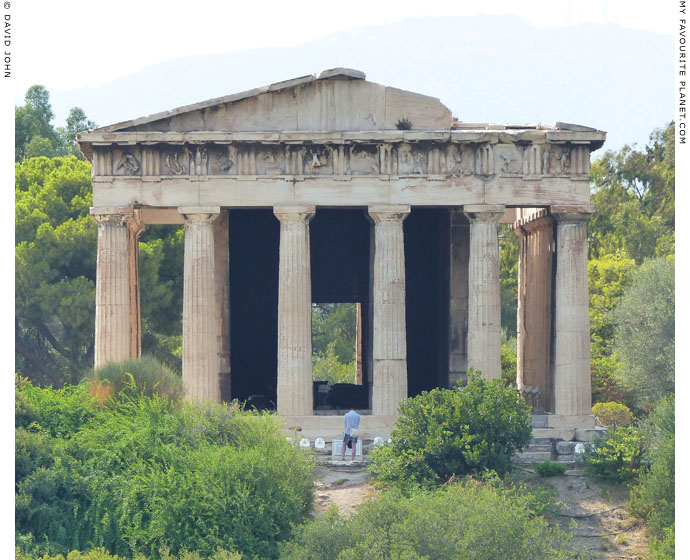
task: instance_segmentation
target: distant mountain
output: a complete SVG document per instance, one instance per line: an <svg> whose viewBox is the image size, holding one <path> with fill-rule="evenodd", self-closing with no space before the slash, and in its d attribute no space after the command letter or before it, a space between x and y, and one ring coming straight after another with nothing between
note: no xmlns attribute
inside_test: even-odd
<svg viewBox="0 0 690 560"><path fill-rule="evenodd" d="M340 32L293 47L269 48L233 53L183 57L161 63L98 87L50 92L57 122L62 124L71 106L79 106L101 126L339 66L363 70L367 80L438 97L462 122L527 123L565 121L594 127L609 132L605 149L618 149L625 143L645 144L652 129L663 126L673 118L673 39L669 36L612 25L581 24L557 29L538 28L514 16L483 16L416 19Z"/></svg>

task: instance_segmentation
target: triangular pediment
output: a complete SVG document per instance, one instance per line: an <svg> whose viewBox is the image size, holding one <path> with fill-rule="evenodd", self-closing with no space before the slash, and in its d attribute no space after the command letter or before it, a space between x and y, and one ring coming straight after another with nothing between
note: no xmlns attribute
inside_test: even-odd
<svg viewBox="0 0 690 560"><path fill-rule="evenodd" d="M364 72L343 68L336 68L315 74L277 83L224 97L216 98L152 115L99 128L96 132L149 132L234 131L342 131L395 130L404 121L413 130L449 130L453 120L450 110L435 98L366 81Z"/></svg>

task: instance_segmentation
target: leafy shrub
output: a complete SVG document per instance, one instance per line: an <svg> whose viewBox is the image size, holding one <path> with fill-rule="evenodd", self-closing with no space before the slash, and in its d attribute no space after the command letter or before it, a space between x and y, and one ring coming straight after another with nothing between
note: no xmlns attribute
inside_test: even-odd
<svg viewBox="0 0 690 560"><path fill-rule="evenodd" d="M650 553L649 560L673 560L676 558L675 551L675 527L672 525L664 530L663 538L652 538L650 545Z"/></svg>
<svg viewBox="0 0 690 560"><path fill-rule="evenodd" d="M663 549L662 543L669 530L674 530L675 514L675 436L674 427L675 397L671 396L658 403L643 427L648 449L648 460L651 464L640 473L639 484L632 489L628 506L632 514L646 520L651 534L658 542L658 549Z"/></svg>
<svg viewBox="0 0 690 560"><path fill-rule="evenodd" d="M588 474L621 483L636 479L640 468L644 450L644 439L641 431L633 427L628 426L614 429L607 439L597 441L585 454L585 467Z"/></svg>
<svg viewBox="0 0 690 560"><path fill-rule="evenodd" d="M501 345L501 377L505 384L508 386L516 387L517 379L517 338L512 338Z"/></svg>
<svg viewBox="0 0 690 560"><path fill-rule="evenodd" d="M103 401L112 395L116 399L118 395L139 396L146 396L161 395L173 400L180 400L184 394L181 376L151 356L144 356L138 359L132 358L119 362L112 362L90 372L85 378L91 393L95 396L100 396Z"/></svg>
<svg viewBox="0 0 690 560"><path fill-rule="evenodd" d="M247 557L277 558L278 541L288 539L294 525L300 522L311 506L313 486L310 457L287 444L280 434L279 420L269 414L255 415L224 404L193 405L156 396L126 398L107 407L95 407L91 420L58 438L35 425L17 428L16 461L19 466L15 506L16 528L23 551L65 555L69 550L102 547L109 553L129 558L138 553L159 559L161 547L167 546L172 554L182 554L185 548L207 558L219 550L236 550ZM29 385L21 390L34 390Z"/></svg>
<svg viewBox="0 0 690 560"><path fill-rule="evenodd" d="M125 560L124 557L113 555L103 548L97 548L87 552L83 552L76 550L71 551L65 556L61 554L54 556L44 555L37 560ZM182 551L179 557L171 555L167 549L163 548L160 553L161 560L203 560L200 554L196 552ZM217 551L211 556L205 557L209 560L242 560L241 554L234 552L230 552L222 549ZM24 552L17 550L14 560L34 560L37 558ZM143 555L138 554L134 556L134 560L147 560Z"/></svg>
<svg viewBox="0 0 690 560"><path fill-rule="evenodd" d="M673 259L656 258L645 261L633 275L631 284L627 289L613 315L616 323L616 330L614 347L623 365L619 371L620 381L627 388L637 404L644 408L650 408L657 401L674 392L675 382L675 271Z"/></svg>
<svg viewBox="0 0 690 560"><path fill-rule="evenodd" d="M395 491L389 491L366 503L349 518L341 517L335 509L299 528L294 540L282 546L282 560L337 560L355 558L365 558L369 560L444 560L452 558L470 558L475 560L504 559L574 559L576 554L570 551L570 536L556 528L550 528L544 518L534 514L524 496L506 491L499 486L469 479L461 483L450 484L433 492L418 492L408 499Z"/></svg>
<svg viewBox="0 0 690 560"><path fill-rule="evenodd" d="M631 424L634 418L631 410L623 404L616 402L602 402L592 405L592 412L603 427L618 427L627 426Z"/></svg>
<svg viewBox="0 0 690 560"><path fill-rule="evenodd" d="M523 447L530 441L532 432L530 409L513 389L504 386L501 380L486 381L476 372L469 370L467 387L452 389L434 389L402 402L399 408L400 414L391 435L391 443L373 450L370 471L380 480L402 487L410 485L434 486L449 480L452 476L479 473L487 469L495 470L500 474L505 473L511 465L510 458L514 451Z"/></svg>
<svg viewBox="0 0 690 560"><path fill-rule="evenodd" d="M548 461L544 461L534 464L534 470L536 474L542 477L548 477L562 475L567 470L567 466L565 464L556 462Z"/></svg>
<svg viewBox="0 0 690 560"><path fill-rule="evenodd" d="M93 418L96 409L94 400L90 397L85 387L79 386L68 386L62 389L44 388L33 386L26 378L15 377L15 426L24 428L43 429L50 435L60 437L73 433Z"/></svg>

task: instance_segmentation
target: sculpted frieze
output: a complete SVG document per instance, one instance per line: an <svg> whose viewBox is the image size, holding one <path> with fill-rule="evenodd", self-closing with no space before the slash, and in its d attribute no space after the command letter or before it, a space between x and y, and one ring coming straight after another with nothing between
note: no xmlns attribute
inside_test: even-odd
<svg viewBox="0 0 690 560"><path fill-rule="evenodd" d="M409 176L422 175L459 177L473 174L481 177L500 176L518 176L528 180L539 180L544 177L570 176L578 180L588 179L590 165L588 145L564 143L512 143L469 142L465 143L413 142L397 142L383 143L379 141L340 144L247 142L165 143L124 146L99 146L95 152L94 175L163 177L238 176Z"/></svg>
<svg viewBox="0 0 690 560"><path fill-rule="evenodd" d="M114 156L113 160L116 162L113 171L113 175L120 176L136 176L141 175L140 150L135 148L129 149L122 149L116 148L114 151Z"/></svg>
<svg viewBox="0 0 690 560"><path fill-rule="evenodd" d="M378 148L374 145L355 145L350 148L350 170L353 175L364 175L379 174L379 165Z"/></svg>
<svg viewBox="0 0 690 560"><path fill-rule="evenodd" d="M471 174L475 173L475 155L473 147L468 144L462 145L456 144L452 144L447 147L446 156L446 173L455 176Z"/></svg>
<svg viewBox="0 0 690 560"><path fill-rule="evenodd" d="M513 144L497 144L493 147L494 159L494 172L504 175L521 174L523 166L523 152L522 148Z"/></svg>
<svg viewBox="0 0 690 560"><path fill-rule="evenodd" d="M427 154L419 148L403 143L398 149L398 175L427 174Z"/></svg>
<svg viewBox="0 0 690 560"><path fill-rule="evenodd" d="M331 148L327 146L312 146L307 149L307 156L304 162L305 167L304 171L304 175L333 175L333 159L331 155Z"/></svg>

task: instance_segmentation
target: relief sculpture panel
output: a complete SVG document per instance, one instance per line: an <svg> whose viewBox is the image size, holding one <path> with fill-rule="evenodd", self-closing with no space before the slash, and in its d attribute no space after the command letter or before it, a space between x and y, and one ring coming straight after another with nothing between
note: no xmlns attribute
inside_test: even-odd
<svg viewBox="0 0 690 560"><path fill-rule="evenodd" d="M416 148L414 150L410 144L402 144L398 150L398 175L423 174L427 173L427 154Z"/></svg>
<svg viewBox="0 0 690 560"><path fill-rule="evenodd" d="M141 156L137 148L127 149L114 148L113 152L114 169L114 175L119 176L141 176L141 165L140 160Z"/></svg>
<svg viewBox="0 0 690 560"><path fill-rule="evenodd" d="M350 147L350 170L353 175L361 175L378 174L379 172L378 151L376 146L365 145L363 146L358 145Z"/></svg>
<svg viewBox="0 0 690 560"><path fill-rule="evenodd" d="M304 161L304 175L333 175L333 160L330 147L326 146L314 146L307 149L307 156Z"/></svg>
<svg viewBox="0 0 690 560"><path fill-rule="evenodd" d="M258 175L266 175L271 176L284 174L284 169L285 165L284 158L284 152L277 146L263 146L257 155L256 162L256 170Z"/></svg>
<svg viewBox="0 0 690 560"><path fill-rule="evenodd" d="M512 144L496 144L494 147L494 172L504 175L518 174L522 174L522 168L523 158L522 149Z"/></svg>

